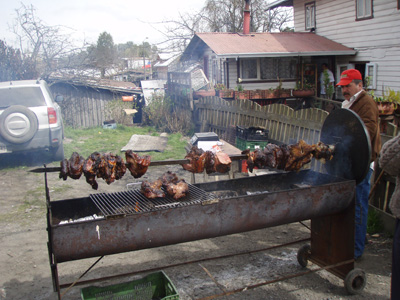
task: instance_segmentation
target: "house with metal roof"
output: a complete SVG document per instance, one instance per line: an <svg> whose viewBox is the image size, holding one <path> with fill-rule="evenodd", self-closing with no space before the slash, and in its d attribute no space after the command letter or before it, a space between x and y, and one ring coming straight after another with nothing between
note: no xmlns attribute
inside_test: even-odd
<svg viewBox="0 0 400 300"><path fill-rule="evenodd" d="M355 55L341 55L331 62L332 70L336 70L335 77L339 77L342 71L351 68L357 68L365 77L369 77L370 84L369 88L375 90L375 95L381 95L388 87L398 92L400 88L400 45L400 0L360 0L354 1L338 0L334 1L316 0L312 1L306 0L282 0L269 3L269 10L280 6L293 7L295 32L307 32L312 31L321 36L355 50Z"/></svg>
<svg viewBox="0 0 400 300"><path fill-rule="evenodd" d="M248 33L196 33L183 53L181 60L187 63L202 62L204 72L210 81L214 83L222 83L229 88L235 88L240 84L246 89L250 90L274 88L281 82L283 88L294 88L297 81L307 79L309 84L318 85L318 71L323 62L335 61L336 57L355 55L355 50L322 36L310 32Z"/></svg>

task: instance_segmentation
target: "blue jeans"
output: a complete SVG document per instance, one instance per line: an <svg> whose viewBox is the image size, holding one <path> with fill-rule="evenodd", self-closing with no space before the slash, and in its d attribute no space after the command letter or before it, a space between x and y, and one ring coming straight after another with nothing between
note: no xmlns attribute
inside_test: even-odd
<svg viewBox="0 0 400 300"><path fill-rule="evenodd" d="M370 180L372 173L372 169L369 169L368 173L362 182L359 183L356 187L356 193L355 216L355 259L359 258L363 254L365 246L365 241L367 230L368 208L370 188Z"/></svg>

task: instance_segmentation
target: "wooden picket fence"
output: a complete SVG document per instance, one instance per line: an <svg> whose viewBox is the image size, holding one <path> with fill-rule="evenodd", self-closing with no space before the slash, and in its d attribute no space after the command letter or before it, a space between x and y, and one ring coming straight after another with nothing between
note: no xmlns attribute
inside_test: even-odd
<svg viewBox="0 0 400 300"><path fill-rule="evenodd" d="M292 143L302 139L309 143L314 143L318 142L321 128L324 121L329 113L321 109L313 108L305 109L296 111L288 106L281 104L273 104L265 106L261 106L254 102L249 100L235 100L227 101L218 97L203 97L195 105L195 119L197 124L201 126L200 131L210 130L222 136L225 135L228 129L233 126L254 127L260 127L269 131L269 137L274 140L284 143Z"/></svg>
<svg viewBox="0 0 400 300"><path fill-rule="evenodd" d="M280 143L292 144L297 142L302 139L309 144L313 144L319 142L321 128L328 114L326 111L316 108L303 109L295 111L287 105L279 104L274 104L262 106L250 100L232 100L228 101L218 97L203 97L194 104L195 109L194 113L198 131L202 132L211 131L216 133L221 137L231 143L234 143L234 139L230 138L232 135L230 131L236 130L236 126L249 127L259 127L268 130L271 142L276 141ZM310 167L315 170L322 171L320 162L313 160Z"/></svg>

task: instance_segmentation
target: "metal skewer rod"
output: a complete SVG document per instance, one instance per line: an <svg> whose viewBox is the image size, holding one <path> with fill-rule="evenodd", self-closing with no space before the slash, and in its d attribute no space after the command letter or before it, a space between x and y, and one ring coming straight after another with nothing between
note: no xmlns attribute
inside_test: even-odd
<svg viewBox="0 0 400 300"><path fill-rule="evenodd" d="M179 164L186 164L190 162L189 159L180 159L176 160L171 160L155 161L151 161L150 166L174 165ZM61 171L61 167L48 167L44 168L38 168L30 170L28 171L31 172L35 173L54 172L59 172ZM239 160L247 159L247 155L230 155L230 157L232 161Z"/></svg>

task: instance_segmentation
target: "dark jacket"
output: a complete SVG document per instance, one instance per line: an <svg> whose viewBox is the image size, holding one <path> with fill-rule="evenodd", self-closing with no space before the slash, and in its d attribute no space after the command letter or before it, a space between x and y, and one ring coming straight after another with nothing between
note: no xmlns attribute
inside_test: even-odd
<svg viewBox="0 0 400 300"><path fill-rule="evenodd" d="M357 113L363 121L368 131L371 142L371 162L375 160L380 152L381 146L381 140L379 122L379 112L376 103L364 90L359 95L355 101L351 106L350 109Z"/></svg>
<svg viewBox="0 0 400 300"><path fill-rule="evenodd" d="M400 218L400 134L386 142L383 146L380 154L379 163L380 167L389 174L396 177L396 186L391 198L389 207L393 214L396 218Z"/></svg>

